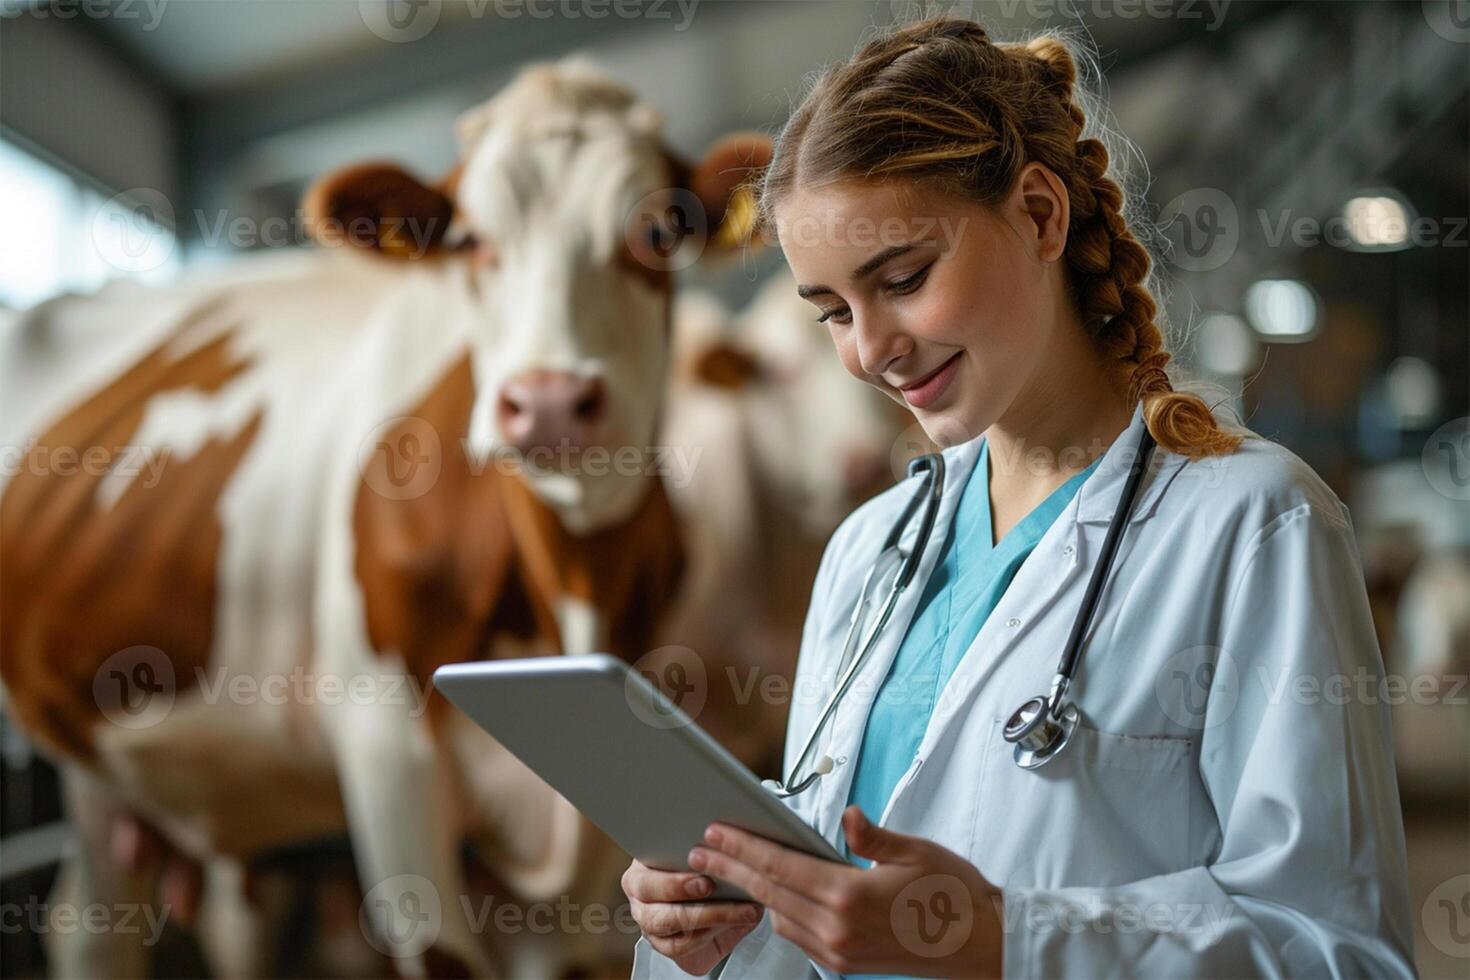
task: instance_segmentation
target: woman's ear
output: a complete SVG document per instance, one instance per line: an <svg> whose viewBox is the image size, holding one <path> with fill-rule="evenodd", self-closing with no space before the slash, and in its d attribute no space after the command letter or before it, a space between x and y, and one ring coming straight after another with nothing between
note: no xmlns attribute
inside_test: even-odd
<svg viewBox="0 0 1470 980"><path fill-rule="evenodd" d="M1058 259L1065 253L1070 217L1070 200L1064 184L1051 169L1035 160L1024 166L1017 181L1016 194L1025 217L1028 242L1034 241L1039 259L1050 262Z"/></svg>
<svg viewBox="0 0 1470 980"><path fill-rule="evenodd" d="M349 245L373 250L395 258L413 259L422 257L443 240L453 213L453 200L442 190L427 186L397 166L385 163L364 163L340 169L323 177L308 189L303 201L304 216L313 239L321 245Z"/></svg>

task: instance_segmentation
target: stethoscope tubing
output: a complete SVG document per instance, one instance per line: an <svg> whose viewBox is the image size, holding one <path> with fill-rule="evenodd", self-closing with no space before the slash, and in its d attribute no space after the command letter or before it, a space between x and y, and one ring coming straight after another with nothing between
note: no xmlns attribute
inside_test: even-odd
<svg viewBox="0 0 1470 980"><path fill-rule="evenodd" d="M934 525L943 488L944 458L937 452L910 462L909 476L927 468L930 478L924 487L907 502L864 581L843 646L838 683L824 705L799 756L791 768L789 778L795 778L810 757L835 710L866 661L893 612L900 596L913 579ZM1039 738L1052 744L1030 753L1032 761L1022 762L1023 745L1017 745L1017 761L1025 768L1034 768L1055 755L1065 745L1078 713L1073 705L1062 706L1076 673L1085 636L1091 624L1156 443L1145 424L1114 513L1059 662L1049 695L1027 702L1039 704L1050 719L1060 724L1065 718L1067 735L1053 740L1049 732ZM870 600L870 591L886 560L895 554L902 563L875 622L862 641L860 651L852 657L853 644ZM790 789L781 781L767 781L766 785L780 797L791 797L803 792L831 767L825 759L826 768L818 768ZM899 547L903 533L921 503L926 503L912 553L904 555ZM1026 732L1018 732L1014 738L1008 727L1006 741L1014 741ZM1020 718L1025 705L1013 717Z"/></svg>
<svg viewBox="0 0 1470 980"><path fill-rule="evenodd" d="M876 561L869 571L852 614L844 642L838 684L825 703L803 749L790 770L791 778L799 773L814 749L834 711L857 676L896 607L899 598L912 581L932 532L943 488L945 464L942 454L932 453L914 460L909 464L909 476L926 469L929 476L925 484L906 504L904 510L887 537ZM861 644L860 652L853 657L853 642L861 624L875 577L879 575L885 556L897 554L901 561L897 576L889 589L880 612ZM918 507L926 502L913 550L904 556L899 547L902 536ZM808 788L822 773L814 772L794 787L787 787L785 782L769 781L767 787L781 797L795 796Z"/></svg>
<svg viewBox="0 0 1470 980"><path fill-rule="evenodd" d="M1107 531L1091 576L1058 665L1050 698L1052 714L1058 714L1067 688L1074 682L1084 638L1091 624L1126 524L1129 520L1139 486L1151 458L1156 442L1145 425L1126 480Z"/></svg>

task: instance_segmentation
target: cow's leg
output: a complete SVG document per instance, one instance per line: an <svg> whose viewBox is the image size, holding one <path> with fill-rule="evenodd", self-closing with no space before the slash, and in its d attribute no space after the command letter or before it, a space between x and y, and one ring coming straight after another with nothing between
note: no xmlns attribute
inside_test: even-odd
<svg viewBox="0 0 1470 980"><path fill-rule="evenodd" d="M254 889L247 889L245 869L234 859L221 857L208 861L205 870L207 885L197 927L199 941L214 975L223 978L251 978L276 975L279 969L278 957L281 937L291 910L293 881L267 879Z"/></svg>
<svg viewBox="0 0 1470 980"><path fill-rule="evenodd" d="M427 720L399 704L351 704L338 707L333 721L342 785L363 892L362 918L373 943L393 958L401 975L414 977L466 975L490 976L490 964L472 928L461 860L459 825L448 758L434 739Z"/></svg>
<svg viewBox="0 0 1470 980"><path fill-rule="evenodd" d="M115 858L114 845L120 807L115 798L94 777L71 765L63 770L63 790L66 813L77 834L77 846L64 862L51 898L51 922L44 941L51 976L71 978L142 978L151 974L152 951L169 916L169 908L155 900L156 866L130 867ZM99 930L75 927L86 909L100 907L107 909L117 927ZM67 915L71 922L64 926L56 917Z"/></svg>

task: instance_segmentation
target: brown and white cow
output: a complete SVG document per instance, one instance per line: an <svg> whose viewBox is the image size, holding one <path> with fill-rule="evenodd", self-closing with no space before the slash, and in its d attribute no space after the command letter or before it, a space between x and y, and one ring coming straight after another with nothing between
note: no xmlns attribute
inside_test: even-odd
<svg viewBox="0 0 1470 980"><path fill-rule="evenodd" d="M697 719L741 759L764 775L777 775L797 651L811 587L824 546L842 519L869 496L891 484L921 445L907 446L918 431L909 412L846 373L809 303L798 296L794 279L784 269L770 278L745 309L733 315L717 297L699 290L681 291L675 302L674 365L661 441L682 448L693 462L686 477L668 483L687 554L687 576L675 607L663 621L656 656L639 665L657 675L676 660L696 658L704 681Z"/></svg>
<svg viewBox="0 0 1470 980"><path fill-rule="evenodd" d="M211 884L257 854L350 830L373 940L404 972L551 972L578 956L575 939L542 942L532 929L490 942L465 897L461 846L467 840L515 900L614 894L621 859L574 811L480 731L427 693L427 679L438 664L473 658L609 650L633 660L647 649L684 561L667 499L642 452L653 444L668 367L672 287L664 207L703 208L716 243L733 239L721 224L736 185L769 158L769 143L750 134L726 137L695 167L680 162L660 140L660 114L580 59L533 67L461 123L462 156L451 181L429 187L390 165L356 166L327 178L308 194L307 211L320 239L343 243L155 292L125 285L41 305L0 336L0 444L9 448L0 516L0 662L9 712L65 769L69 810L83 841L61 884L72 902L135 902L152 885L112 861L108 810L135 812L181 853L211 864ZM76 933L53 967L62 976L125 976L147 969L135 935ZM220 972L257 973L262 965L237 947Z"/></svg>

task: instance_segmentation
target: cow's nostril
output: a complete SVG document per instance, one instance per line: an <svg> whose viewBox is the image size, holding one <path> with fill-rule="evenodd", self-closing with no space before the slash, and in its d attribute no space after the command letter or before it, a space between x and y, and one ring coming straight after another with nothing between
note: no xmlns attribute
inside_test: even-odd
<svg viewBox="0 0 1470 980"><path fill-rule="evenodd" d="M539 447L565 445L579 447L586 445L606 416L610 400L606 384L601 378L584 378L567 371L532 370L507 380L497 401L498 424L509 445L523 451Z"/></svg>
<svg viewBox="0 0 1470 980"><path fill-rule="evenodd" d="M601 418L605 409L606 395L603 383L599 380L594 379L586 383L585 389L576 400L573 406L574 416L579 420L585 422L593 422Z"/></svg>
<svg viewBox="0 0 1470 980"><path fill-rule="evenodd" d="M523 407L514 396L507 392L503 392L500 397L498 407L500 416L508 418L517 416L523 411Z"/></svg>

